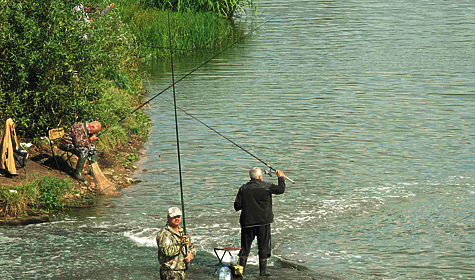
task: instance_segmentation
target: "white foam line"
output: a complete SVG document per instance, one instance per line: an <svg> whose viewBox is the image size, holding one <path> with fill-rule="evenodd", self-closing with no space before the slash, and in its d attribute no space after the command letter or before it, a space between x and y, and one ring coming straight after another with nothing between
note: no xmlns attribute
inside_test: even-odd
<svg viewBox="0 0 475 280"><path fill-rule="evenodd" d="M156 245L155 236L159 229L155 228L147 228L139 232L127 231L129 232L124 232L123 235L128 238L135 242L138 246L155 247Z"/></svg>

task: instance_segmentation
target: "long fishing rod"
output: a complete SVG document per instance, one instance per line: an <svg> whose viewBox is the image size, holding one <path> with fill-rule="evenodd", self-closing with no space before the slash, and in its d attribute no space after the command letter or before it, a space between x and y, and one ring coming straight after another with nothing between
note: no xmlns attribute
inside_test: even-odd
<svg viewBox="0 0 475 280"><path fill-rule="evenodd" d="M275 172L277 170L264 161L241 146L232 140L215 129L209 125L199 119L185 110L177 106L175 106L175 111L177 108L181 111L192 118L208 128L209 129L225 139L251 156L268 167L271 170ZM295 185L295 181L289 178L288 176L284 175L284 178L288 180ZM164 100L168 102L170 101L166 100Z"/></svg>
<svg viewBox="0 0 475 280"><path fill-rule="evenodd" d="M178 162L179 172L179 180L181 197L182 211L182 218L184 234L186 237L187 233L186 227L185 208L183 190L182 177L181 160L180 153L178 121L177 115L176 94L174 78L174 73L173 52L172 48L171 29L169 11L167 13L168 19L170 51L171 72L173 89L174 110L175 112L175 129L176 133L177 151ZM185 252L184 253L186 258L188 254L188 240L183 240ZM188 262L185 262L185 269L188 270L189 266Z"/></svg>
<svg viewBox="0 0 475 280"><path fill-rule="evenodd" d="M110 126L105 130L101 131L97 134L98 137L106 132L127 118L150 102L157 97L169 89L173 87L184 79L192 74L215 58L223 53L242 40L247 36L251 35L259 29L264 25L285 11L285 10L280 13L263 22L249 33L237 39L221 51L217 53L197 67L176 81L172 81L172 84L167 87L157 94L142 104L125 116L120 119L114 124Z"/></svg>
<svg viewBox="0 0 475 280"><path fill-rule="evenodd" d="M173 51L170 51L171 71L173 90L173 95L175 115L175 129L176 133L177 151L179 171L179 177L181 196L182 208L183 226L185 234L186 234L185 210L184 205L182 177L181 161L180 154L179 136L178 121L177 114L176 95L174 77L173 53ZM167 13L168 17L169 37L170 47L171 49L172 45L171 32L169 12Z"/></svg>

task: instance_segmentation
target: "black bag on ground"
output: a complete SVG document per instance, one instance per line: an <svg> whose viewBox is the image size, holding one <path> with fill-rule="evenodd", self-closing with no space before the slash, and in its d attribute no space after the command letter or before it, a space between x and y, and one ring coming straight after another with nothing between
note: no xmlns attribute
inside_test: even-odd
<svg viewBox="0 0 475 280"><path fill-rule="evenodd" d="M22 168L26 166L28 156L28 152L20 150L14 149L13 148L13 152L15 164L16 168L18 169Z"/></svg>

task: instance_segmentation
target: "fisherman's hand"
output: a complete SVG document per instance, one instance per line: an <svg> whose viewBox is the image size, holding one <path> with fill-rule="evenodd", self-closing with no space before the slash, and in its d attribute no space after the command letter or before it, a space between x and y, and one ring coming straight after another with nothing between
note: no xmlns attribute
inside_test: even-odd
<svg viewBox="0 0 475 280"><path fill-rule="evenodd" d="M184 261L188 263L189 262L193 259L194 259L194 256L190 253L188 253L187 257L183 260L186 260Z"/></svg>
<svg viewBox="0 0 475 280"><path fill-rule="evenodd" d="M284 173L282 171L278 170L276 170L276 173L278 177L284 177Z"/></svg>
<svg viewBox="0 0 475 280"><path fill-rule="evenodd" d="M184 244L188 244L189 242L189 236L187 235L183 235L182 238L182 243Z"/></svg>
<svg viewBox="0 0 475 280"><path fill-rule="evenodd" d="M98 140L98 137L95 135L92 136L88 139L92 142Z"/></svg>

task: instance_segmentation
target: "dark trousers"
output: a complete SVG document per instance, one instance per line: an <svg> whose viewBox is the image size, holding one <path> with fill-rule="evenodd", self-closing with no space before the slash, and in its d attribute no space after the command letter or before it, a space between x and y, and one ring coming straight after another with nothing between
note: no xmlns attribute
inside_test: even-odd
<svg viewBox="0 0 475 280"><path fill-rule="evenodd" d="M268 259L271 255L271 228L269 223L269 225L250 227L241 229L241 250L238 256L248 257L250 253L251 246L254 239L257 237L258 247L258 251L259 259Z"/></svg>

